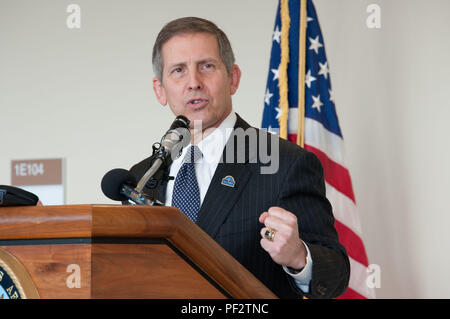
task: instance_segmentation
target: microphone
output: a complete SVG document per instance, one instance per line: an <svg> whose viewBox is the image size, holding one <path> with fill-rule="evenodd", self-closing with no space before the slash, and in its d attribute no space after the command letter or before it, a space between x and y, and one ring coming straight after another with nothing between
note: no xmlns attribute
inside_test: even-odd
<svg viewBox="0 0 450 319"><path fill-rule="evenodd" d="M147 185L148 181L157 173L156 180L162 180L168 177L168 168L171 164L174 158L178 157L181 152L182 148L190 142L190 135L189 126L190 122L185 116L178 116L174 121L159 143L153 144L153 154L150 168L137 183L133 174L129 170L118 168L112 170L105 174L101 182L101 187L104 194L111 199L124 202L130 200L136 204L141 205L164 205L160 201L147 198L143 192L143 188Z"/></svg>
<svg viewBox="0 0 450 319"><path fill-rule="evenodd" d="M113 200L121 201L125 201L132 200L135 204L142 205L153 205L156 203L151 200L147 198L141 193L135 190L134 187L136 181L132 174L126 169L117 168L110 171L106 173L102 179L101 183L101 187L104 194L109 198Z"/></svg>
<svg viewBox="0 0 450 319"><path fill-rule="evenodd" d="M166 169L172 164L173 160L179 156L183 147L189 144L191 135L189 129L190 121L184 116L181 115L176 117L169 129L162 138L160 144L159 148L153 148L157 152L152 156L153 160L150 169L145 173L136 186L136 191L141 193L143 189L152 176L159 170L163 163Z"/></svg>
<svg viewBox="0 0 450 319"><path fill-rule="evenodd" d="M190 121L184 116L181 115L176 117L169 129L163 137L161 142L161 146L169 153L166 155L170 155L175 150L177 150L177 146L180 146L179 142L183 141L187 141L184 146L188 144L190 140L190 133L189 129Z"/></svg>

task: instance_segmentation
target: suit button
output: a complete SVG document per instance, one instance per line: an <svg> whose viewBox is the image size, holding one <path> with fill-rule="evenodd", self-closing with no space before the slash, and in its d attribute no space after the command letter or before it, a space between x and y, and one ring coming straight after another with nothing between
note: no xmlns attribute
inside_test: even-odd
<svg viewBox="0 0 450 319"><path fill-rule="evenodd" d="M319 295L323 296L325 295L327 291L327 287L326 287L321 283L319 282L316 287L316 289Z"/></svg>

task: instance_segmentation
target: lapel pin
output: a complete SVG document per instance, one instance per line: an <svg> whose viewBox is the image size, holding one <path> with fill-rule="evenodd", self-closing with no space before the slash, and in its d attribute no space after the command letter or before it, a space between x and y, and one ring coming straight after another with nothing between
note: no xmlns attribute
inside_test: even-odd
<svg viewBox="0 0 450 319"><path fill-rule="evenodd" d="M235 186L235 181L233 177L229 175L225 177L224 177L221 182L221 184L226 186L234 188Z"/></svg>

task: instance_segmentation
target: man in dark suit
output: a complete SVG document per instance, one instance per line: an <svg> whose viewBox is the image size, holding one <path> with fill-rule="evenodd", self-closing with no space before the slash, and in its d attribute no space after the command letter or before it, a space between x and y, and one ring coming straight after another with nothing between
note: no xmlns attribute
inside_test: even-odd
<svg viewBox="0 0 450 319"><path fill-rule="evenodd" d="M298 298L302 296L313 298L333 298L343 293L348 285L349 275L349 261L344 247L339 244L330 203L326 199L322 168L319 161L315 156L296 145L250 126L233 111L231 97L237 90L241 75L226 35L212 22L198 18L181 18L168 23L160 32L153 48L153 67L156 75L153 81L153 87L158 101L164 106L168 104L174 114L186 116L191 122L191 142L170 167L170 175L177 178L159 188L160 200L166 204L177 207L197 224L278 296L282 298ZM146 159L133 167L131 171L138 179L149 169L150 159ZM270 168L266 159L270 153Z"/></svg>

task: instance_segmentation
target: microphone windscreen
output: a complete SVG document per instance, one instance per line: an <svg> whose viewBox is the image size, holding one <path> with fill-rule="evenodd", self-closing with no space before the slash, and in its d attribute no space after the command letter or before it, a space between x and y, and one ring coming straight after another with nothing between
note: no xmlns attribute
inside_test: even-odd
<svg viewBox="0 0 450 319"><path fill-rule="evenodd" d="M104 194L110 199L120 201L125 201L129 199L120 192L122 185L126 184L131 186L135 187L137 183L135 179L129 171L125 169L118 168L110 171L103 176L101 183L101 187Z"/></svg>
<svg viewBox="0 0 450 319"><path fill-rule="evenodd" d="M176 118L169 129L170 130L180 128L184 128L189 129L190 121L185 117L186 116L180 115L176 117Z"/></svg>

